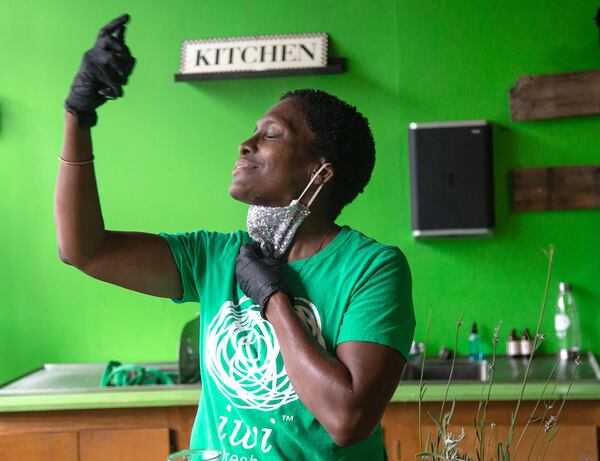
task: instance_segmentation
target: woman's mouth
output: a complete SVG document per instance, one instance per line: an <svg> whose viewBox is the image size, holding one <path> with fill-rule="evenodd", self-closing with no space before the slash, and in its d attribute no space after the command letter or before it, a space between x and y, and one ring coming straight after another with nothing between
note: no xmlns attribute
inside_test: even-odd
<svg viewBox="0 0 600 461"><path fill-rule="evenodd" d="M236 163L234 168L232 172L232 176L241 171L246 171L258 168L258 165L245 159L239 159Z"/></svg>

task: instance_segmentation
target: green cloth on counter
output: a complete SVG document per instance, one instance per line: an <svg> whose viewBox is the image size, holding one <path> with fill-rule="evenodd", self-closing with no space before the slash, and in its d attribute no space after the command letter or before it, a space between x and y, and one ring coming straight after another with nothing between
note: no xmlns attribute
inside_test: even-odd
<svg viewBox="0 0 600 461"><path fill-rule="evenodd" d="M236 258L241 245L251 240L246 232L222 233L200 231L191 233L161 234L169 244L181 276L183 296L175 302L200 302L200 363L203 383L201 400L190 443L191 448L213 448L221 451L224 459L255 461L305 460L316 461L351 461L358 460L381 461L385 459L381 426L364 441L348 447L338 447L325 429L298 398L285 369L276 336L270 323L260 316L259 307L240 290L235 277ZM281 264L282 276L294 296L294 308L318 343L332 355L339 344L351 341L362 341L376 343L395 349L407 358L415 326L411 289L411 274L405 257L398 248L382 244L345 225L330 244L310 258Z"/></svg>
<svg viewBox="0 0 600 461"><path fill-rule="evenodd" d="M101 382L101 387L118 386L153 385L170 385L174 384L172 377L168 374L158 369L148 368L133 364L125 365L117 361L109 361L103 374Z"/></svg>

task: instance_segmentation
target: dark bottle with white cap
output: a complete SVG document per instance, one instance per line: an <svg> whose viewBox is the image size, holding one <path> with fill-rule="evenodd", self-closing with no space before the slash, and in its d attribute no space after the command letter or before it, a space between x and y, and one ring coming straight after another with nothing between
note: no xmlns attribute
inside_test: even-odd
<svg viewBox="0 0 600 461"><path fill-rule="evenodd" d="M555 327L555 333L559 348L559 357L563 360L571 359L579 355L581 347L581 337L578 311L572 291L572 285L562 282L559 285L559 292L554 319Z"/></svg>
<svg viewBox="0 0 600 461"><path fill-rule="evenodd" d="M525 328L522 336L520 342L520 355L523 357L527 357L531 356L532 352L532 345L530 333L528 329L529 328Z"/></svg>
<svg viewBox="0 0 600 461"><path fill-rule="evenodd" d="M507 356L515 358L520 356L520 341L517 335L516 330L514 327L511 331L509 336L507 340Z"/></svg>

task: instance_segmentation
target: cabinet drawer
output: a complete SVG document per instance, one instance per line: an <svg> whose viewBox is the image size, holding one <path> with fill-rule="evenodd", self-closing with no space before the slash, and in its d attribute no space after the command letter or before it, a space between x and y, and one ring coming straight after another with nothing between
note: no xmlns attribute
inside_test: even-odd
<svg viewBox="0 0 600 461"><path fill-rule="evenodd" d="M31 433L4 435L0 435L0 460L55 461L78 461L78 436L77 432L65 432L43 433Z"/></svg>
<svg viewBox="0 0 600 461"><path fill-rule="evenodd" d="M152 428L150 429L93 430L84 430L79 433L79 461L164 461L170 452L169 430L165 428Z"/></svg>

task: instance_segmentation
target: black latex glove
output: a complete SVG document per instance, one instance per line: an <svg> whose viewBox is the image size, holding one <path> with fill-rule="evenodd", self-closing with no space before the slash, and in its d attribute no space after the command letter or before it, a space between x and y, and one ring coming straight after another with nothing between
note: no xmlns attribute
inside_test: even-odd
<svg viewBox="0 0 600 461"><path fill-rule="evenodd" d="M125 25L129 19L129 15L125 14L115 19L100 30L96 42L93 47L84 54L82 62L65 103L65 109L77 118L80 127L93 127L97 121L96 109L108 99L114 99L123 95L122 86L126 84L134 66L135 61L124 41Z"/></svg>
<svg viewBox="0 0 600 461"><path fill-rule="evenodd" d="M238 283L244 293L260 306L260 314L266 320L265 311L270 297L277 292L284 292L291 300L291 295L280 274L279 263L275 257L269 256L264 256L258 243L241 245L236 262L236 275Z"/></svg>

